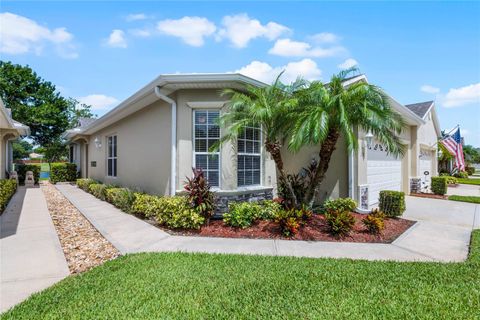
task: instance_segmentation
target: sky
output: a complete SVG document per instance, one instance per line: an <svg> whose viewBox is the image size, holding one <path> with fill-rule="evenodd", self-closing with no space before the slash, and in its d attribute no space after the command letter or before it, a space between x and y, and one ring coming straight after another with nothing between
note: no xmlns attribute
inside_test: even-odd
<svg viewBox="0 0 480 320"><path fill-rule="evenodd" d="M402 104L435 100L442 129L448 130L459 124L466 143L480 147L480 2L230 2L113 2L61 2L18 2L2 1L0 5L0 60L31 66L42 78L54 83L62 94L93 106L94 111L99 117L161 74L239 72L265 82L271 82L281 71L285 71L282 80L287 83L300 75L306 79L328 81L329 76L355 64L370 82L377 85Z"/></svg>

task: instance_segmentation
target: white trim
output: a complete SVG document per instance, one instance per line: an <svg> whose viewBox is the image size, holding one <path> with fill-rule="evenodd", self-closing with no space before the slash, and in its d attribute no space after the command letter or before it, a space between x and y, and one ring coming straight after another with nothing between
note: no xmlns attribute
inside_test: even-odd
<svg viewBox="0 0 480 320"><path fill-rule="evenodd" d="M114 134L106 136L106 168L106 177L111 178L117 178L118 176L118 136L117 134ZM112 160L112 171L112 175L109 175L109 160ZM109 139L110 138L112 138L112 156L109 155L110 150ZM115 154L113 151L114 149L116 152Z"/></svg>
<svg viewBox="0 0 480 320"><path fill-rule="evenodd" d="M224 106L228 101L191 101L186 103L188 107L189 107L193 109L222 109Z"/></svg>
<svg viewBox="0 0 480 320"><path fill-rule="evenodd" d="M245 139L241 139L238 136L236 141L237 145L237 164L236 168L237 180L237 188L248 187L259 186L263 186L262 179L263 171L262 169L264 164L263 161L262 151L263 141L262 129L259 127L245 126L245 128L250 128L259 131L259 141L258 139L259 147L259 153L251 152L253 153L243 152L238 152L238 140L242 140L245 142L250 141L254 143L258 140L253 140L247 139L245 133ZM259 179L259 183L257 184L241 185L240 187L239 182L238 176L239 172L238 157L240 156L256 156L260 157ZM257 171L252 169L248 170L247 171L244 167L243 172L250 171L250 172ZM244 149L246 150L246 145L245 143Z"/></svg>

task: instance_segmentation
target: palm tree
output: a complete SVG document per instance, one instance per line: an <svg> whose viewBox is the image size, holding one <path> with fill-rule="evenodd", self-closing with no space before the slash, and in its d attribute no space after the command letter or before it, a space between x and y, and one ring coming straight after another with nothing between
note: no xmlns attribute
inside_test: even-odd
<svg viewBox="0 0 480 320"><path fill-rule="evenodd" d="M297 99L296 122L290 134L289 149L295 152L305 145L320 145L319 154L319 160L302 202L312 207L319 194L321 184L329 167L330 160L340 136L344 137L349 150L357 149L358 144L355 132L356 128L362 129L366 132L371 132L379 142L387 146L390 153L397 155L404 155L404 147L398 137L405 125L400 115L391 108L388 97L381 89L364 81L360 81L346 86L345 81L352 73L357 72L357 68L351 68L333 76L327 85L317 81L311 82L309 86L296 92Z"/></svg>
<svg viewBox="0 0 480 320"><path fill-rule="evenodd" d="M230 140L236 143L237 138L243 131L245 127L255 125L260 127L264 140L265 151L269 152L276 166L277 171L281 179L287 182L286 187L286 191L296 206L296 198L291 185L288 181L281 153L282 143L286 138L286 134L291 128L295 114L290 110L296 105L294 93L301 88L305 86L306 82L300 79L289 85L284 85L279 80L282 74L280 74L276 79L272 85L263 87L247 86L246 90L228 89L223 90L222 95L230 97L227 106L227 112L220 117L220 125L224 128L226 133L222 138L220 143Z"/></svg>

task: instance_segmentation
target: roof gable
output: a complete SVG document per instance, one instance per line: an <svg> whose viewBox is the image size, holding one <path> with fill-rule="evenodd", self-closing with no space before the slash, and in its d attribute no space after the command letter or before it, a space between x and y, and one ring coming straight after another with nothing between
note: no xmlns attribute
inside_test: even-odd
<svg viewBox="0 0 480 320"><path fill-rule="evenodd" d="M405 105L405 106L421 118L423 119L426 115L432 106L434 102L435 101L425 101L427 102L422 102L418 103Z"/></svg>

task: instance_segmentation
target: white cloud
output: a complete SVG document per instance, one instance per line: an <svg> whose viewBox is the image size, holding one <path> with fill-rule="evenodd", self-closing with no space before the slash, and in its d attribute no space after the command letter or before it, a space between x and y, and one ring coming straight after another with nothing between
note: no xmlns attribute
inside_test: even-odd
<svg viewBox="0 0 480 320"><path fill-rule="evenodd" d="M99 110L106 109L113 106L115 104L119 102L119 100L113 97L101 94L93 94L82 97L78 97L77 100L81 103L92 106L92 110Z"/></svg>
<svg viewBox="0 0 480 320"><path fill-rule="evenodd" d="M314 57L319 58L335 56L346 51L343 47L337 46L329 48L313 47L309 44L305 42L294 41L288 38L286 39L280 39L276 41L274 45L269 51L270 54L287 57Z"/></svg>
<svg viewBox="0 0 480 320"><path fill-rule="evenodd" d="M241 48L246 47L251 40L259 37L263 37L269 40L273 40L279 37L283 34L289 33L292 31L287 27L274 22L269 22L263 26L258 19L252 19L246 14L239 14L231 16L225 16L222 20L223 28L217 33L217 40L227 39L232 43L234 47Z"/></svg>
<svg viewBox="0 0 480 320"><path fill-rule="evenodd" d="M338 65L338 68L343 69L347 69L351 68L355 66L358 66L358 62L354 59L352 58L348 58L342 63Z"/></svg>
<svg viewBox="0 0 480 320"><path fill-rule="evenodd" d="M423 92L431 94L436 94L440 92L440 89L436 87L429 85L425 85L421 86L420 90Z"/></svg>
<svg viewBox="0 0 480 320"><path fill-rule="evenodd" d="M64 58L77 58L79 54L75 52L75 47L72 42L74 36L64 28L50 29L40 25L35 21L19 15L6 12L0 14L0 52L14 55L17 54L23 54L33 52L38 55L42 53L47 44L54 45L55 50L58 55Z"/></svg>
<svg viewBox="0 0 480 320"><path fill-rule="evenodd" d="M443 106L448 108L451 107L458 107L471 104L480 104L480 83L475 83L477 84L473 84L458 88L453 88L448 91L441 99Z"/></svg>
<svg viewBox="0 0 480 320"><path fill-rule="evenodd" d="M150 37L153 33L151 30L147 29L131 29L127 31L134 36L143 38Z"/></svg>
<svg viewBox="0 0 480 320"><path fill-rule="evenodd" d="M253 61L249 64L235 71L236 73L240 73L255 79L268 83L273 82L278 75L284 70L281 80L288 83L296 80L297 77L300 76L308 80L318 80L321 75L321 71L313 60L307 58L296 62L291 62L283 66L273 67L265 62L257 61Z"/></svg>
<svg viewBox="0 0 480 320"><path fill-rule="evenodd" d="M109 36L109 37L106 42L107 45L111 47L122 48L127 48L127 43L125 37L125 32L122 30L118 29L114 29Z"/></svg>
<svg viewBox="0 0 480 320"><path fill-rule="evenodd" d="M157 29L164 34L181 38L185 43L189 45L198 47L204 45L204 38L213 35L216 30L216 26L211 22L207 19L203 17L192 17L186 16L182 18L177 20L168 19L158 22Z"/></svg>
<svg viewBox="0 0 480 320"><path fill-rule="evenodd" d="M143 20L147 19L147 16L143 13L138 13L136 14L131 14L127 15L126 20L128 22Z"/></svg>
<svg viewBox="0 0 480 320"><path fill-rule="evenodd" d="M309 38L313 41L317 43L334 43L340 40L340 37L332 33L327 32L323 32L310 36Z"/></svg>

